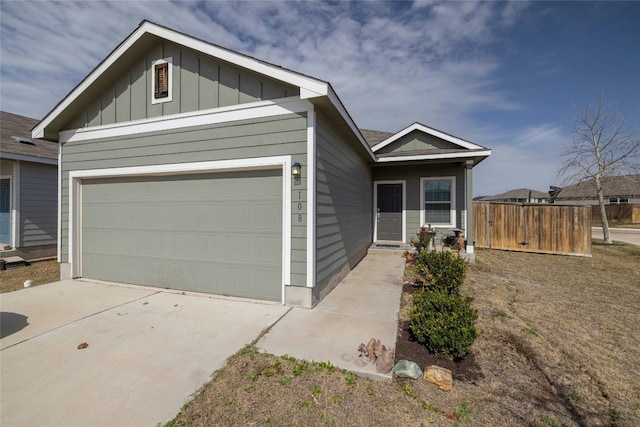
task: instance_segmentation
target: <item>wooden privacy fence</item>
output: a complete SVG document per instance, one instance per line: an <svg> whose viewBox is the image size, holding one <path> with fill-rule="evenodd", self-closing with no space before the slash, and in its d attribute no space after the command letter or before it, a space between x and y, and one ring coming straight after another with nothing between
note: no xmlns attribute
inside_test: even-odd
<svg viewBox="0 0 640 427"><path fill-rule="evenodd" d="M473 202L473 238L476 247L529 252L584 256L591 256L591 206L570 206L547 204L526 204Z"/></svg>
<svg viewBox="0 0 640 427"><path fill-rule="evenodd" d="M631 224L640 223L640 205L606 205L605 208L608 221L626 224ZM592 220L595 222L601 222L600 205L591 206L592 212Z"/></svg>

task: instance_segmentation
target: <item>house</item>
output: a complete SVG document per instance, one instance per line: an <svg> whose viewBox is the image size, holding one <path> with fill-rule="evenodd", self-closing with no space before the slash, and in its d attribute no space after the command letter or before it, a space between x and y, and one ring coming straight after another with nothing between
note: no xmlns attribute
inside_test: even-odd
<svg viewBox="0 0 640 427"><path fill-rule="evenodd" d="M45 140L31 138L31 129L37 124L38 120L2 111L0 117L0 256L4 258L14 256L18 256L28 260L51 257L55 257L57 248L57 211L58 196L57 185L58 143Z"/></svg>
<svg viewBox="0 0 640 427"><path fill-rule="evenodd" d="M472 167L491 154L488 149L416 123L395 134L371 131L361 132L328 82L276 66L144 20L135 30L33 129L33 137L61 143L61 224L59 246L62 277L81 277L275 301L294 306L313 307L365 256L372 242L408 243L417 228L428 222L443 229L461 229L471 235L471 214Z"/></svg>
<svg viewBox="0 0 640 427"><path fill-rule="evenodd" d="M523 203L549 203L551 196L547 193L535 190L524 188L512 190L493 196L487 196L477 199L479 201Z"/></svg>
<svg viewBox="0 0 640 427"><path fill-rule="evenodd" d="M603 177L602 180L605 204L612 205L640 204L640 173L633 175L613 176ZM579 183L561 188L556 190L553 196L554 203L563 204L576 204L597 205L598 201L594 184L590 179Z"/></svg>

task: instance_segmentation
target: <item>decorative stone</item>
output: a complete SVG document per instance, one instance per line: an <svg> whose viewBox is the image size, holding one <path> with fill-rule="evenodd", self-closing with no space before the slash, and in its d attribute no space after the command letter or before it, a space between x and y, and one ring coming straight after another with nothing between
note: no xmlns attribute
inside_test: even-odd
<svg viewBox="0 0 640 427"><path fill-rule="evenodd" d="M453 382L452 373L450 370L434 365L432 365L425 368L423 379L428 382L433 384L439 387L440 389L448 391L452 390Z"/></svg>
<svg viewBox="0 0 640 427"><path fill-rule="evenodd" d="M393 371L397 376L401 377L417 379L421 378L423 374L419 366L415 363L411 361L403 360L399 360L393 368Z"/></svg>

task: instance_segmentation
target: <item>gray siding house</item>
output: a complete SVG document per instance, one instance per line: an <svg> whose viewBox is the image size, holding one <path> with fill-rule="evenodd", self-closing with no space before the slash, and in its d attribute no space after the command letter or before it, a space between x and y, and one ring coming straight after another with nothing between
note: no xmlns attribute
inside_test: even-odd
<svg viewBox="0 0 640 427"><path fill-rule="evenodd" d="M406 243L423 222L446 228L473 229L465 206L471 206L472 167L490 154L490 150L415 123L397 134L359 130L329 83L252 58L152 23L145 21L124 41L34 128L32 136L61 143L60 257L62 278L79 277L274 301L296 306L313 307L362 259L373 242Z"/></svg>
<svg viewBox="0 0 640 427"><path fill-rule="evenodd" d="M4 258L12 256L19 256L28 260L55 257L57 248L57 210L58 198L57 185L58 143L31 138L31 129L37 124L38 120L6 112L0 112L0 256Z"/></svg>

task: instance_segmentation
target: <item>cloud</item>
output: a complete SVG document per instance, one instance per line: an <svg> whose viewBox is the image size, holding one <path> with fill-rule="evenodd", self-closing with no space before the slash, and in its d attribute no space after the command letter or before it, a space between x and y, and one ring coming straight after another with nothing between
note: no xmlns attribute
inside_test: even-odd
<svg viewBox="0 0 640 427"><path fill-rule="evenodd" d="M560 127L550 124L542 124L524 128L514 139L501 139L491 146L493 155L475 168L475 187L482 190L483 195L492 195L519 188L529 188L541 191L547 191L550 185L557 185L560 181L557 174L561 161L558 155L562 150L562 146L568 142L566 132ZM480 195L475 190L473 194Z"/></svg>
<svg viewBox="0 0 640 427"><path fill-rule="evenodd" d="M391 131L397 131L416 121L495 149L491 164L510 169L509 156L515 156L518 162L536 157L530 148L540 132L555 136L551 128L526 129L516 140L517 147L499 141L503 132L473 118L476 112L491 113L517 110L521 107L495 78L502 63L489 47L522 18L527 4L498 2L268 2L161 2L81 1L47 2L27 1L0 1L2 44L0 70L2 78L1 95L2 109L36 118L43 117L145 19L278 65L331 82L349 112L360 127Z"/></svg>

